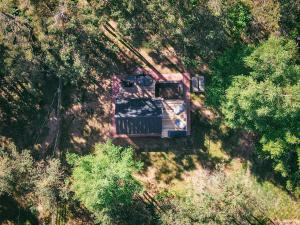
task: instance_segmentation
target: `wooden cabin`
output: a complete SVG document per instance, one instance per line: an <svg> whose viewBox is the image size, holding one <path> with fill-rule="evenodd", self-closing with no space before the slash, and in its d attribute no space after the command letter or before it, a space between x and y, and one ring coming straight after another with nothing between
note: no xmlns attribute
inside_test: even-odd
<svg viewBox="0 0 300 225"><path fill-rule="evenodd" d="M112 121L112 133L114 137L140 137L153 136L165 138L186 136L190 135L190 77L188 73L162 74L157 74L153 72L142 73L118 76L115 76L113 80L114 110Z"/></svg>

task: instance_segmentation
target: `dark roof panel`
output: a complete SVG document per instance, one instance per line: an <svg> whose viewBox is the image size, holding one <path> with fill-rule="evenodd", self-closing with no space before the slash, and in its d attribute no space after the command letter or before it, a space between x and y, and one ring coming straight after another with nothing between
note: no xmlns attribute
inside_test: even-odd
<svg viewBox="0 0 300 225"><path fill-rule="evenodd" d="M162 130L162 119L158 117L136 117L134 118L116 118L116 128L117 134L126 134L130 135L135 134L133 135L153 134L161 134Z"/></svg>
<svg viewBox="0 0 300 225"><path fill-rule="evenodd" d="M162 104L161 100L155 99L117 99L116 102L115 118L116 124L116 128L117 134L132 134L136 135L151 134L160 134L162 130Z"/></svg>
<svg viewBox="0 0 300 225"><path fill-rule="evenodd" d="M162 115L162 101L158 99L117 99L116 102L115 117L117 118L121 117L123 118L134 117L161 117Z"/></svg>

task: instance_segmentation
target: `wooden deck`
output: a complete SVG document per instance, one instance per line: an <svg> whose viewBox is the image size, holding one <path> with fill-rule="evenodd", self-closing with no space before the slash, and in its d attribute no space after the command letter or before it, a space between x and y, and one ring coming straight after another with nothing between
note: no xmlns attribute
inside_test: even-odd
<svg viewBox="0 0 300 225"><path fill-rule="evenodd" d="M122 87L120 77L115 76L113 82L113 94L115 98L155 98L155 83L154 83L150 86L141 86L136 83L135 84L133 87Z"/></svg>
<svg viewBox="0 0 300 225"><path fill-rule="evenodd" d="M190 110L190 75L188 72L176 73L172 73L164 74L158 73L155 71L151 70L147 71L146 69L147 73L147 74L151 75L156 81L179 81L183 82L183 83L185 94L186 112L185 111L186 116L187 128L187 135L190 135L191 131L191 127ZM165 134L165 130L164 133L162 134Z"/></svg>
<svg viewBox="0 0 300 225"><path fill-rule="evenodd" d="M178 119L187 123L187 115L186 110L181 113L178 115L175 114L174 111L175 108L184 103L184 100L166 100L162 102L164 107L162 122L162 137L168 137L168 131L171 130L186 130L186 127L185 129L181 129L176 126L175 124L175 120Z"/></svg>

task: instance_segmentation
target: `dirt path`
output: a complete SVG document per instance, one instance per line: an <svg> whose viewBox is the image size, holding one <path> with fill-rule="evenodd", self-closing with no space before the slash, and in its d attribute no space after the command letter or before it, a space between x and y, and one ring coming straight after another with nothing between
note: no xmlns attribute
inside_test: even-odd
<svg viewBox="0 0 300 225"><path fill-rule="evenodd" d="M111 42L115 44L124 58L128 58L136 63L141 67L147 70L151 70L160 73L164 74L173 73L184 72L184 68L174 49L169 46L159 52L154 51L150 49L145 48L141 48L137 49L130 44L118 31L115 23L111 21L105 25L102 29L105 35L109 38Z"/></svg>

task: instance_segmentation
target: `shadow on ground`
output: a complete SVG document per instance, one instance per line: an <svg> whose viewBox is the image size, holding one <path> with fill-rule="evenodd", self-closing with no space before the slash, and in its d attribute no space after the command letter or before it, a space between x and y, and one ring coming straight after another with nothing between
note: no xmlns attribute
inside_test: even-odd
<svg viewBox="0 0 300 225"><path fill-rule="evenodd" d="M192 134L190 137L169 139L153 138L139 138L115 139L113 143L123 146L130 146L137 150L137 156L144 164L144 168L143 172L149 172L148 169L155 168L155 172L154 176L157 181L162 181L169 184L172 180L176 179L180 180L185 172L194 170L200 167L212 171L217 170L222 165L230 164L230 160L220 149L209 142L213 142L215 137L215 129L213 125L208 122L199 112L192 113Z"/></svg>
<svg viewBox="0 0 300 225"><path fill-rule="evenodd" d="M14 223L15 224L29 224L33 225L38 224L38 220L34 214L30 211L27 209L25 209L18 204L14 199L9 196L5 195L1 195L3 196L0 196L0 224L10 224L10 222Z"/></svg>

